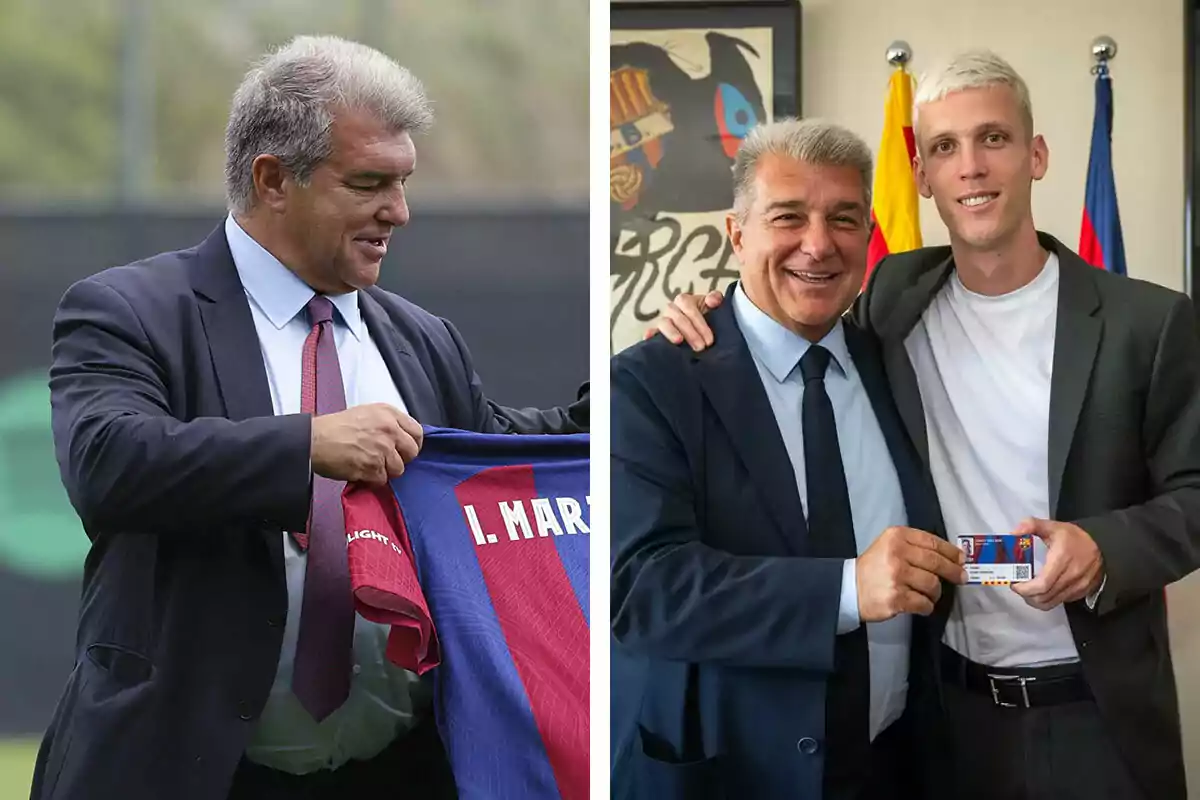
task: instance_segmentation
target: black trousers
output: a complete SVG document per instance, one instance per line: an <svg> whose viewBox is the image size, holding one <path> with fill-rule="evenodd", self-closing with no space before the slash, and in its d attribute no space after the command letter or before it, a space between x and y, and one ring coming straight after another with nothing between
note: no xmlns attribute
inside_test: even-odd
<svg viewBox="0 0 1200 800"><path fill-rule="evenodd" d="M1025 709L996 706L991 697L953 684L942 684L952 753L951 765L942 796L967 800L1150 800L1137 785L1126 764L1106 730L1093 699Z"/></svg>
<svg viewBox="0 0 1200 800"><path fill-rule="evenodd" d="M431 715L369 761L351 761L336 770L325 770L305 775L293 775L250 762L243 758L235 774L228 800L368 800L372 798L388 798L392 800L454 800L457 796L454 780L433 719Z"/></svg>
<svg viewBox="0 0 1200 800"><path fill-rule="evenodd" d="M907 718L902 718L881 732L870 745L869 753L860 765L856 775L827 775L823 788L823 800L911 800L912 779L909 771L912 766L908 747L910 743Z"/></svg>

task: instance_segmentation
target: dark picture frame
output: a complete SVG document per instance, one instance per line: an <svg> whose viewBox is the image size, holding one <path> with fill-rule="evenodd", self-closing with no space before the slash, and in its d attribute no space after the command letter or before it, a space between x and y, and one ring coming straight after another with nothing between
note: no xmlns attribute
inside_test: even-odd
<svg viewBox="0 0 1200 800"><path fill-rule="evenodd" d="M610 30L666 30L688 28L772 28L772 53L773 117L799 116L801 107L801 67L799 55L801 28L801 3L797 0L615 0L610 0Z"/></svg>
<svg viewBox="0 0 1200 800"><path fill-rule="evenodd" d="M1200 312L1200 275L1197 270L1197 264L1200 259L1200 208L1197 204L1196 190L1200 183L1200 0L1184 0L1185 84L1184 178L1185 182L1184 256L1185 288L1198 312Z"/></svg>

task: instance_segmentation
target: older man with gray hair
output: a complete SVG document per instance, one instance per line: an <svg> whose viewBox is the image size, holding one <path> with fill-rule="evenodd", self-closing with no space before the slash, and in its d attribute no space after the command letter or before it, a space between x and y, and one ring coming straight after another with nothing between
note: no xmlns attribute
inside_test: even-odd
<svg viewBox="0 0 1200 800"><path fill-rule="evenodd" d="M378 51L333 37L301 37L263 58L236 91L226 134L228 219L200 245L94 275L67 290L55 318L51 385L55 444L65 486L93 544L85 569L75 666L38 755L31 800L90 798L201 800L387 796L454 797L455 791L423 684L384 658L388 629L356 617L350 592L340 494L346 481L381 483L400 475L421 449L423 424L483 432L577 433L585 406L546 412L497 408L484 397L464 344L452 324L374 286L393 233L410 219L404 188L417 160L412 136L431 125L430 105L417 78Z"/></svg>
<svg viewBox="0 0 1200 800"><path fill-rule="evenodd" d="M961 551L935 535L936 505L891 399L874 341L842 316L858 293L866 266L872 165L869 148L847 129L817 120L784 120L757 127L743 142L734 164L734 209L726 221L742 276L709 318L717 344L697 355L658 337L623 351L612 361L612 702L614 795L621 798L796 797L832 800L896 800L919 796L909 773L906 703L913 621L932 612L945 581L962 582Z"/></svg>

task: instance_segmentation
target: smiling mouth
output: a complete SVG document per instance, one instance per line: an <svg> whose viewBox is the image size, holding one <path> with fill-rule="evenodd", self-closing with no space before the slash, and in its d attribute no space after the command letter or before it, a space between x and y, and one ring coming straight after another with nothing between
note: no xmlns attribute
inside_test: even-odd
<svg viewBox="0 0 1200 800"><path fill-rule="evenodd" d="M998 193L987 193L985 194L972 195L958 200L960 204L968 208L976 208L987 204L998 198Z"/></svg>
<svg viewBox="0 0 1200 800"><path fill-rule="evenodd" d="M372 263L381 262L386 255L388 250L388 239L381 237L374 238L357 238L354 240L359 249L358 252Z"/></svg>
<svg viewBox="0 0 1200 800"><path fill-rule="evenodd" d="M818 271L796 270L785 269L786 273L791 276L802 282L814 285L824 285L832 282L840 275L837 273Z"/></svg>

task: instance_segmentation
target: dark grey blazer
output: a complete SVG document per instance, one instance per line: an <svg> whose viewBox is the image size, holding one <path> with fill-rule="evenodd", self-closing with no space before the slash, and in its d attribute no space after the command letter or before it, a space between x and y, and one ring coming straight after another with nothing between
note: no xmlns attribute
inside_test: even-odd
<svg viewBox="0 0 1200 800"><path fill-rule="evenodd" d="M1042 246L1058 254L1060 262L1059 300L1051 389L1048 448L1050 505L1055 519L1076 523L1091 535L1103 554L1108 581L1094 612L1081 601L1065 605L1087 680L1114 740L1149 797L1165 800L1186 797L1177 696L1169 648L1164 589L1200 565L1200 339L1193 305L1187 296L1147 282L1121 277L1093 268L1055 238L1039 233ZM860 324L881 337L887 374L902 418L928 469L928 445L920 391L903 341L953 270L950 247L933 247L891 256L879 265L854 312ZM939 606L940 622L930 628L939 640L953 594L946 591Z"/></svg>

